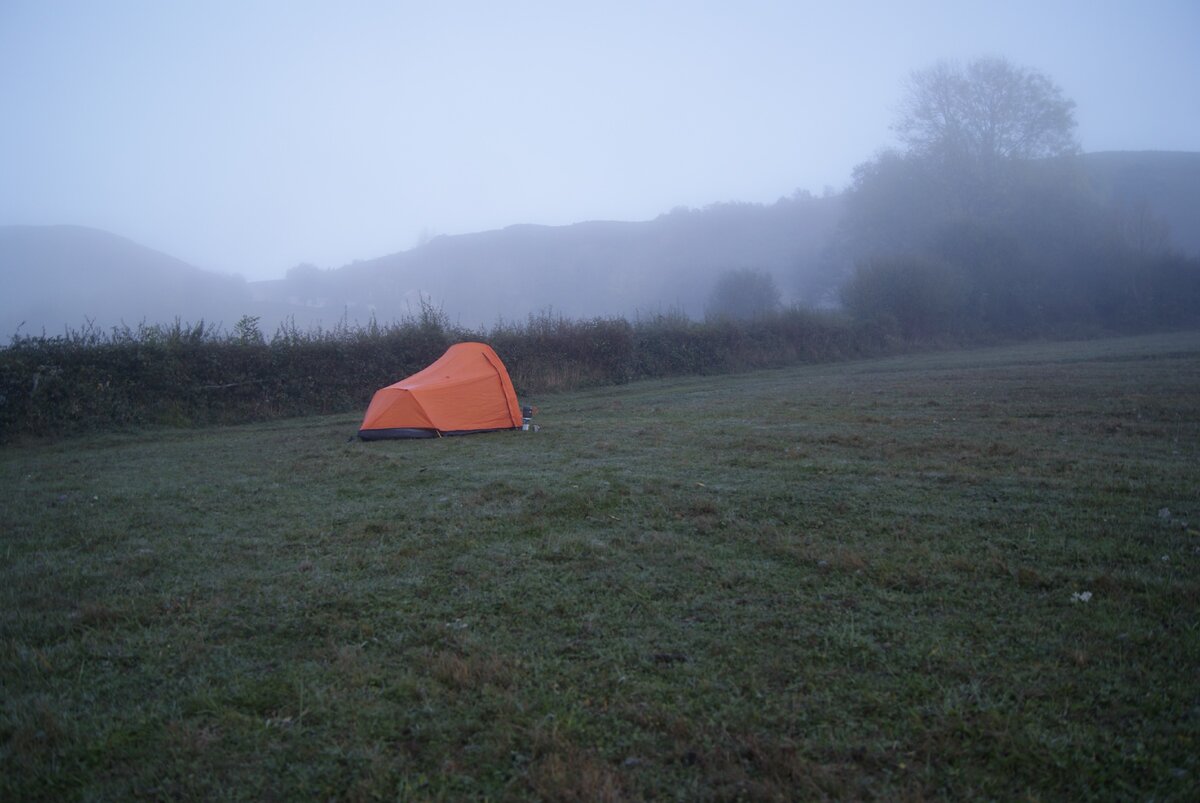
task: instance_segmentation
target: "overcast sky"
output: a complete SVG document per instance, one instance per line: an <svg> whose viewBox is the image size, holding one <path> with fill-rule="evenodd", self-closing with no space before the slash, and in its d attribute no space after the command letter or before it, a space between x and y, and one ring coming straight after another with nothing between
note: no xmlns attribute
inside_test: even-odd
<svg viewBox="0 0 1200 803"><path fill-rule="evenodd" d="M525 223L564 224L592 219L645 220L676 207L727 201L770 202L798 190L843 189L853 168L892 141L889 129L907 74L939 60L998 55L1048 74L1078 105L1079 134L1084 150L1200 150L1200 0L917 2L696 1L416 2L187 0L0 0L0 224L80 224L106 229L206 268L270 279L303 261L329 268L413 247L422 233L455 234Z"/></svg>

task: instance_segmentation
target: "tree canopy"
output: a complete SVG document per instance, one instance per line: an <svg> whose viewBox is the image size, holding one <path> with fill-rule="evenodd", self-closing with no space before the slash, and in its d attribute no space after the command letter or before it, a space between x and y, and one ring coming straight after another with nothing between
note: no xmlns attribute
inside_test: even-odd
<svg viewBox="0 0 1200 803"><path fill-rule="evenodd" d="M723 319L748 320L777 311L781 303L781 294L773 277L769 272L757 269L728 270L719 276L710 294L705 313L708 319Z"/></svg>
<svg viewBox="0 0 1200 803"><path fill-rule="evenodd" d="M1042 158L1072 154L1079 150L1075 135L1074 102L1064 96L1060 88L1045 75L995 56L970 60L965 67L944 61L909 75L901 111L893 129L909 154L946 161L955 165L989 166L1005 160Z"/></svg>
<svg viewBox="0 0 1200 803"><path fill-rule="evenodd" d="M1146 210L1134 219L1102 204L1072 157L1079 149L1075 134L1074 104L1049 77L999 58L979 58L962 66L944 61L910 75L894 129L902 147L885 151L855 169L833 259L846 271L841 301L856 317L882 322L904 337L921 338L949 332L1014 335L1091 326L1125 328L1176 325L1189 319L1200 285L1195 263L1171 254L1165 227Z"/></svg>

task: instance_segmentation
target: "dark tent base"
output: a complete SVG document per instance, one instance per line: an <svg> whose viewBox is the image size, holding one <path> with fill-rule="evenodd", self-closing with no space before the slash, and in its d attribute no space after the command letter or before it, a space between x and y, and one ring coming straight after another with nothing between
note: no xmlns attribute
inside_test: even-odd
<svg viewBox="0 0 1200 803"><path fill-rule="evenodd" d="M375 429L360 429L357 436L363 441L394 439L423 439L485 433L511 430L517 427L507 427L505 428L470 430L448 431L440 432L434 429L410 428Z"/></svg>
<svg viewBox="0 0 1200 803"><path fill-rule="evenodd" d="M366 429L358 431L358 437L363 440L402 439L431 438L438 437L438 431L430 429L406 428L394 428L392 429Z"/></svg>

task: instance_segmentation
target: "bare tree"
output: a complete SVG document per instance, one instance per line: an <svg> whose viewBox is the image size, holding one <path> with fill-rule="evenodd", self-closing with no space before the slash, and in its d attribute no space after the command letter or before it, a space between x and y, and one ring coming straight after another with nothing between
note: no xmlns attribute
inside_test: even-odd
<svg viewBox="0 0 1200 803"><path fill-rule="evenodd" d="M944 61L910 75L907 84L907 93L893 129L910 154L944 160L960 168L971 167L989 172L1000 162L1074 154L1079 149L1075 135L1074 102L1064 96L1060 88L1042 73L1014 65L1004 58L989 57L972 60L964 67Z"/></svg>

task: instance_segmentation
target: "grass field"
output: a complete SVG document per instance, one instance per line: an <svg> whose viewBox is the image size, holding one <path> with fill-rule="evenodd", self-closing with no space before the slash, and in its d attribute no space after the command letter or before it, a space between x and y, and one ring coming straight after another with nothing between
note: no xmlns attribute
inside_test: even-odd
<svg viewBox="0 0 1200 803"><path fill-rule="evenodd" d="M359 414L219 429L141 431L0 449L0 798L687 799L1197 799L1200 783L1200 333L937 354L635 385L539 398L541 431L409 442L350 443Z"/></svg>

